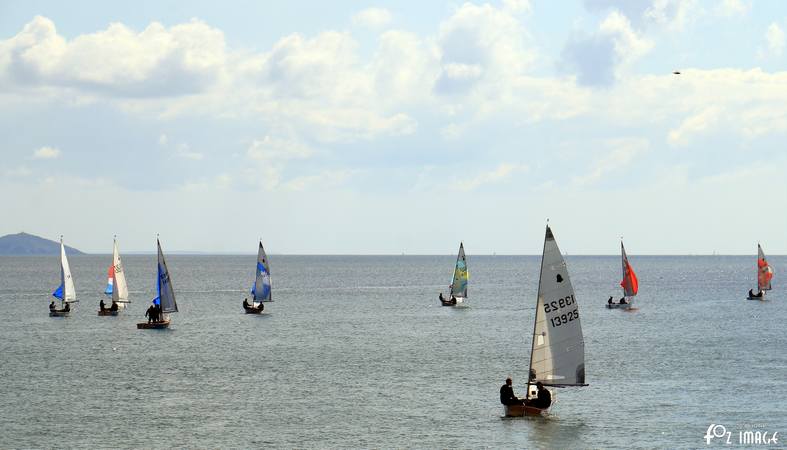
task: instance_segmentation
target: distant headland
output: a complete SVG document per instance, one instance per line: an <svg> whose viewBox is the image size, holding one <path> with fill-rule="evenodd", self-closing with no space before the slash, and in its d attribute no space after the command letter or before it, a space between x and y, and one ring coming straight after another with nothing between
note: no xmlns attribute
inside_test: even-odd
<svg viewBox="0 0 787 450"><path fill-rule="evenodd" d="M0 255L11 255L15 256L22 255L57 255L60 251L60 243L58 242L23 232L16 234L11 234L0 237ZM84 253L72 247L67 246L65 247L67 255L80 255Z"/></svg>

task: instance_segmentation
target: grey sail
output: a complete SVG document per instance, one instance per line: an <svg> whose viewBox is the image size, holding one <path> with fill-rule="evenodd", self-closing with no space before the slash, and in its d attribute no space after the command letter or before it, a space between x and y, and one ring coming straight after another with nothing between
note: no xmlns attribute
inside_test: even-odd
<svg viewBox="0 0 787 450"><path fill-rule="evenodd" d="M158 262L158 291L161 309L165 313L170 313L177 312L178 309L171 281L160 243L157 238Z"/></svg>
<svg viewBox="0 0 787 450"><path fill-rule="evenodd" d="M460 247L456 262L455 269L450 287L450 295L461 298L467 298L467 294L469 274L467 268L465 252L463 247L463 243L460 242Z"/></svg>
<svg viewBox="0 0 787 450"><path fill-rule="evenodd" d="M528 385L541 381L544 385L558 386L585 385L584 356L584 343L578 307L565 262L556 243L551 230L547 225L543 252L533 335Z"/></svg>

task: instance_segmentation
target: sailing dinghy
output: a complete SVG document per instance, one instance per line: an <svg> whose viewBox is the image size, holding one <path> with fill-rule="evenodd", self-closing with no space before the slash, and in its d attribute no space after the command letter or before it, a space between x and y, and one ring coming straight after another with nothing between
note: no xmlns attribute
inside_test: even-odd
<svg viewBox="0 0 787 450"><path fill-rule="evenodd" d="M449 286L449 296L446 300L443 296L441 291L440 296L440 301L443 306L463 306L467 299L467 292L469 276L467 268L467 263L462 241L461 241L454 271L452 282Z"/></svg>
<svg viewBox="0 0 787 450"><path fill-rule="evenodd" d="M161 316L158 321L137 323L137 329L159 329L168 328L170 321L168 315L178 311L177 305L167 266L165 262L163 253L158 238L157 240L157 251L158 255L157 270L157 297L153 299L153 304L160 308Z"/></svg>
<svg viewBox="0 0 787 450"><path fill-rule="evenodd" d="M69 263L67 258L62 236L61 237L61 282L58 288L52 294L55 298L59 299L61 303L61 308L57 309L54 305L54 300L50 305L50 316L55 317L67 316L70 312L70 304L77 302L74 285L70 269Z"/></svg>
<svg viewBox="0 0 787 450"><path fill-rule="evenodd" d="M584 364L584 343L577 303L566 265L557 245L551 230L547 224L543 251L531 347L530 365L525 402L537 393L532 386L539 382L546 388L575 387L586 386ZM541 415L549 409L515 404L505 406L505 415L515 417L530 415Z"/></svg>
<svg viewBox="0 0 787 450"><path fill-rule="evenodd" d="M633 297L637 295L638 291L638 279L633 269L628 260L627 255L622 240L621 241L622 275L622 280L619 285L623 288L623 298L626 303L614 303L611 297L606 306L611 309L621 308L626 309L632 309Z"/></svg>
<svg viewBox="0 0 787 450"><path fill-rule="evenodd" d="M753 293L751 288L746 299L753 300L765 300L765 291L771 290L771 282L773 275L773 270L767 261L763 251L759 243L758 244L757 273L758 294Z"/></svg>
<svg viewBox="0 0 787 450"><path fill-rule="evenodd" d="M264 302L271 302L272 300L270 269L266 254L261 241L259 243L257 263L256 268L255 281L251 289L252 299L250 306L245 298L243 305L246 314L260 314L264 309Z"/></svg>
<svg viewBox="0 0 787 450"><path fill-rule="evenodd" d="M114 316L118 315L118 310L124 308L130 302L128 299L128 290L125 278L124 269L119 253L117 241L115 236L113 247L113 261L108 270L108 282L104 293L110 297L113 307L101 309L97 312L99 316Z"/></svg>

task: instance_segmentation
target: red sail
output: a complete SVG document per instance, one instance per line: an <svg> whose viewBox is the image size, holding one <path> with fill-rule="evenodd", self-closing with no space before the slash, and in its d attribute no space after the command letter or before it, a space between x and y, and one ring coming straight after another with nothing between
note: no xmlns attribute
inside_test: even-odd
<svg viewBox="0 0 787 450"><path fill-rule="evenodd" d="M620 284L624 290L626 296L632 296L637 295L638 289L638 281L637 277L630 264L626 260L626 268L624 277Z"/></svg>

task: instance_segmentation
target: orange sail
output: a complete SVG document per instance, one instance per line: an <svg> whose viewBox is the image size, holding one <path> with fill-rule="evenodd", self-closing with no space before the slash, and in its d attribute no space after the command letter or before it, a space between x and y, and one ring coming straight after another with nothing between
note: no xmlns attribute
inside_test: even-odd
<svg viewBox="0 0 787 450"><path fill-rule="evenodd" d="M628 297L636 296L638 291L638 279L632 267L628 261L623 243L621 241L622 264L623 278L620 284L624 291L624 295Z"/></svg>
<svg viewBox="0 0 787 450"><path fill-rule="evenodd" d="M758 287L760 291L769 290L771 289L771 280L773 276L773 270L766 260L764 253L760 245L758 244L757 276L758 282Z"/></svg>

